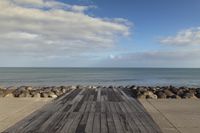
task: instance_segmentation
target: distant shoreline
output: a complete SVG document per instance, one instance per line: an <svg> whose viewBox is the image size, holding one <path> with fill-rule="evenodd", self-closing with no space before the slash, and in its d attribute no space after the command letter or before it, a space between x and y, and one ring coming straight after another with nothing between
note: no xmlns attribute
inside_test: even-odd
<svg viewBox="0 0 200 133"><path fill-rule="evenodd" d="M48 68L55 69L200 69L199 67L193 67L195 68L189 67L53 67L55 66L49 67L46 66L42 67L44 66L34 67L30 66L30 67L29 66L21 67L8 67L10 66L6 67L1 67L0 65L0 68L35 68L37 69L40 68L38 69L43 68L41 69L45 68L44 69Z"/></svg>

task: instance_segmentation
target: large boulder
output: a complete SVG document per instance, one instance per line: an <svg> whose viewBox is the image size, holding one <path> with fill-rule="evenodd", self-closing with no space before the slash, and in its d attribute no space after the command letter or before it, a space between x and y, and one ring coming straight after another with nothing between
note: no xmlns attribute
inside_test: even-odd
<svg viewBox="0 0 200 133"><path fill-rule="evenodd" d="M17 89L17 87L15 86L9 86L11 87L7 87L6 90L8 90L13 91Z"/></svg>
<svg viewBox="0 0 200 133"><path fill-rule="evenodd" d="M163 91L160 91L156 92L156 94L159 99L163 99L167 98L167 96Z"/></svg>
<svg viewBox="0 0 200 133"><path fill-rule="evenodd" d="M164 92L166 94L167 98L170 98L174 95L176 95L168 89L165 89Z"/></svg>
<svg viewBox="0 0 200 133"><path fill-rule="evenodd" d="M26 90L26 86L21 86L16 89L20 91L25 91Z"/></svg>
<svg viewBox="0 0 200 133"><path fill-rule="evenodd" d="M145 94L147 99L157 99L157 95L156 95L152 92L151 91L147 91L146 94Z"/></svg>
<svg viewBox="0 0 200 133"><path fill-rule="evenodd" d="M74 85L70 86L70 89L75 89L79 87L77 86Z"/></svg>
<svg viewBox="0 0 200 133"><path fill-rule="evenodd" d="M23 98L28 97L32 97L32 96L28 90L24 91L23 90L19 96L20 97L25 97Z"/></svg>
<svg viewBox="0 0 200 133"><path fill-rule="evenodd" d="M14 98L16 96L12 95L14 94L10 92L6 92L4 95L4 97L10 98Z"/></svg>
<svg viewBox="0 0 200 133"><path fill-rule="evenodd" d="M176 95L180 96L181 98L184 94L184 90L182 89L178 89L176 93Z"/></svg>
<svg viewBox="0 0 200 133"><path fill-rule="evenodd" d="M64 91L65 92L66 91L64 87L56 87L52 89L51 88L51 92L52 92L56 94L58 96L62 95Z"/></svg>
<svg viewBox="0 0 200 133"><path fill-rule="evenodd" d="M48 98L48 96L49 96L47 92L42 92L41 95L42 98Z"/></svg>
<svg viewBox="0 0 200 133"><path fill-rule="evenodd" d="M21 96L22 91L18 89L14 91L13 90L13 94L15 97L19 97L20 94Z"/></svg>
<svg viewBox="0 0 200 133"><path fill-rule="evenodd" d="M200 93L197 93L196 96L198 98L200 98Z"/></svg>
<svg viewBox="0 0 200 133"><path fill-rule="evenodd" d="M48 97L53 98L57 98L58 97L55 93L51 92L49 92L48 95Z"/></svg>
<svg viewBox="0 0 200 133"><path fill-rule="evenodd" d="M200 94L200 88L197 88L196 91L197 94Z"/></svg>
<svg viewBox="0 0 200 133"><path fill-rule="evenodd" d="M143 92L143 93L138 95L137 98L140 99L157 99L157 94L156 96L153 92L149 91L147 91Z"/></svg>
<svg viewBox="0 0 200 133"><path fill-rule="evenodd" d="M41 96L42 95L38 92L31 92L32 97L36 98L40 98Z"/></svg>
<svg viewBox="0 0 200 133"><path fill-rule="evenodd" d="M193 99L197 99L197 98L194 93L187 92L181 97L186 99L190 98L189 99L191 98Z"/></svg>
<svg viewBox="0 0 200 133"><path fill-rule="evenodd" d="M26 90L30 91L34 89L30 86L28 86L27 85Z"/></svg>
<svg viewBox="0 0 200 133"><path fill-rule="evenodd" d="M181 97L177 95L174 95L170 97L173 99L181 99Z"/></svg>

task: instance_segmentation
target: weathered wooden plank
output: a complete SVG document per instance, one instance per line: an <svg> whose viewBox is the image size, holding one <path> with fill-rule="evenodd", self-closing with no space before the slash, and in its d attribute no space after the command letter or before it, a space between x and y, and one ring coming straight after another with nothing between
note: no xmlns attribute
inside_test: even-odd
<svg viewBox="0 0 200 133"><path fill-rule="evenodd" d="M82 104L80 110L79 108L79 112L85 112L85 110L87 106L88 101L87 103L85 100Z"/></svg>
<svg viewBox="0 0 200 133"><path fill-rule="evenodd" d="M92 102L91 104L91 108L90 112L95 112L96 110L96 102Z"/></svg>
<svg viewBox="0 0 200 133"><path fill-rule="evenodd" d="M154 131L150 124L149 123L145 118L145 117L141 115L140 116L138 112L130 112L132 116L135 116L133 117L132 117L134 121L137 125L139 128L141 132L149 132ZM125 101L124 105L127 109L128 110L133 110L135 109L133 105L131 104L130 103L129 99L128 99L129 97L121 90L120 90L123 95L124 99L126 102Z"/></svg>
<svg viewBox="0 0 200 133"><path fill-rule="evenodd" d="M109 133L116 133L116 129L113 121L112 114L111 112L108 112L106 113L107 117L108 129Z"/></svg>
<svg viewBox="0 0 200 133"><path fill-rule="evenodd" d="M53 129L53 130L60 129L60 127L61 127L65 124L63 124L66 120L68 116L70 111L72 111L71 107L73 106L71 102L72 99L68 101L66 100L71 98L71 96L75 98L76 94L77 96L80 91L81 93L81 90L75 89L79 91L71 91L73 92L69 95L68 96L70 97L65 97L66 99L61 100L63 101L67 101L64 103L60 105L63 105L64 108L60 107L62 108L61 110L57 107L55 106L54 108L58 109L57 110L51 118L46 121L43 125L40 130L44 131L48 129L48 131L52 131L50 129L54 128ZM62 124L61 122L62 120Z"/></svg>
<svg viewBox="0 0 200 133"><path fill-rule="evenodd" d="M155 124L153 120L148 114L141 104L136 100L127 96L125 92L121 89L117 89L114 87L109 88L83 89L78 88L73 90L68 94L64 95L51 104L32 114L31 115L7 130L10 133L22 133L33 132L40 133L38 132L59 133L90 133L94 132L101 133L140 133L160 133L159 127Z"/></svg>
<svg viewBox="0 0 200 133"><path fill-rule="evenodd" d="M94 112L90 112L89 115L85 129L85 133L92 133L93 129L93 122L95 113Z"/></svg>
<svg viewBox="0 0 200 133"><path fill-rule="evenodd" d="M112 115L111 109L110 108L108 100L106 103L105 101L106 109L106 113L107 119L108 129L109 133L116 133L116 130Z"/></svg>
<svg viewBox="0 0 200 133"><path fill-rule="evenodd" d="M100 113L95 113L93 125L93 133L101 133L101 127L100 129L101 120L100 122L101 116L100 118Z"/></svg>
<svg viewBox="0 0 200 133"><path fill-rule="evenodd" d="M83 115L82 113L77 113L74 119L72 124L69 128L67 132L68 133L76 133L77 128L79 124L79 122L80 122Z"/></svg>
<svg viewBox="0 0 200 133"><path fill-rule="evenodd" d="M56 131L56 133L67 133L68 131L68 130L72 124L74 120L74 119L77 115L79 113L75 112L71 112L68 118L67 119L67 120L64 125L61 129Z"/></svg>
<svg viewBox="0 0 200 133"><path fill-rule="evenodd" d="M110 109L110 110L112 113L116 113L116 110L114 104L116 102L108 102Z"/></svg>
<svg viewBox="0 0 200 133"><path fill-rule="evenodd" d="M89 112L91 108L91 104L94 103L92 101L94 96L92 95L90 95L90 96L87 102L88 102L88 103L86 107L85 112Z"/></svg>
<svg viewBox="0 0 200 133"><path fill-rule="evenodd" d="M138 116L143 123L143 125L145 125L147 129L150 133L161 133L161 131L157 124L156 124L150 116L146 111L147 110L144 110L142 105L140 104L139 103L137 100L131 100L129 96L128 98L130 105L131 103L132 109L133 107L136 111L137 116Z"/></svg>
<svg viewBox="0 0 200 133"><path fill-rule="evenodd" d="M100 102L101 100L101 88L98 88L97 97L97 102Z"/></svg>
<svg viewBox="0 0 200 133"><path fill-rule="evenodd" d="M112 113L113 117L113 119L116 129L116 133L124 133L125 132L123 128L122 127L119 117L117 113Z"/></svg>
<svg viewBox="0 0 200 133"><path fill-rule="evenodd" d="M91 89L90 89L87 94L88 96L85 100L84 102L86 103L86 107L85 108L83 117L78 126L76 131L77 133L81 133L85 131L86 126L89 116L89 112L91 109L91 105L94 95L91 95L92 93Z"/></svg>
<svg viewBox="0 0 200 133"><path fill-rule="evenodd" d="M105 113L101 113L101 133L108 133L108 126L106 118L106 114Z"/></svg>
<svg viewBox="0 0 200 133"><path fill-rule="evenodd" d="M102 101L101 104L101 112L103 113L107 112L106 111L105 101Z"/></svg>
<svg viewBox="0 0 200 133"><path fill-rule="evenodd" d="M121 127L125 133L131 133L132 132L129 122L131 121L126 120L125 113L122 113L124 112L120 109L119 102L115 102L114 104L118 117Z"/></svg>

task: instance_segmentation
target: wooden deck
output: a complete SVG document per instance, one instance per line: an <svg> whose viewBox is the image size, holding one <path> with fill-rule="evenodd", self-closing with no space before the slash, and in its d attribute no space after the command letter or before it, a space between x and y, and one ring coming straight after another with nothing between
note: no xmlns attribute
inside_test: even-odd
<svg viewBox="0 0 200 133"><path fill-rule="evenodd" d="M35 112L23 120L19 122L5 131L5 133L94 133L156 133L161 133L160 129L145 110L141 104L136 100L130 97L121 89L109 88L88 89L84 88L85 89L75 89L56 100L52 103Z"/></svg>

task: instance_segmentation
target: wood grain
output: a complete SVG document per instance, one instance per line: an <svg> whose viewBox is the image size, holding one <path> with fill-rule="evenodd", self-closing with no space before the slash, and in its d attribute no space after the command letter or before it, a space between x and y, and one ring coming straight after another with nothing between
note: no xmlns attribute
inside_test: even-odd
<svg viewBox="0 0 200 133"><path fill-rule="evenodd" d="M160 129L153 120L140 103L136 100L126 94L124 90L117 88L98 88L94 89L88 88L83 88L81 89L75 89L68 93L57 99L52 103L31 114L31 115L27 117L13 126L4 131L4 133L94 133L92 132L99 133L161 133Z"/></svg>

